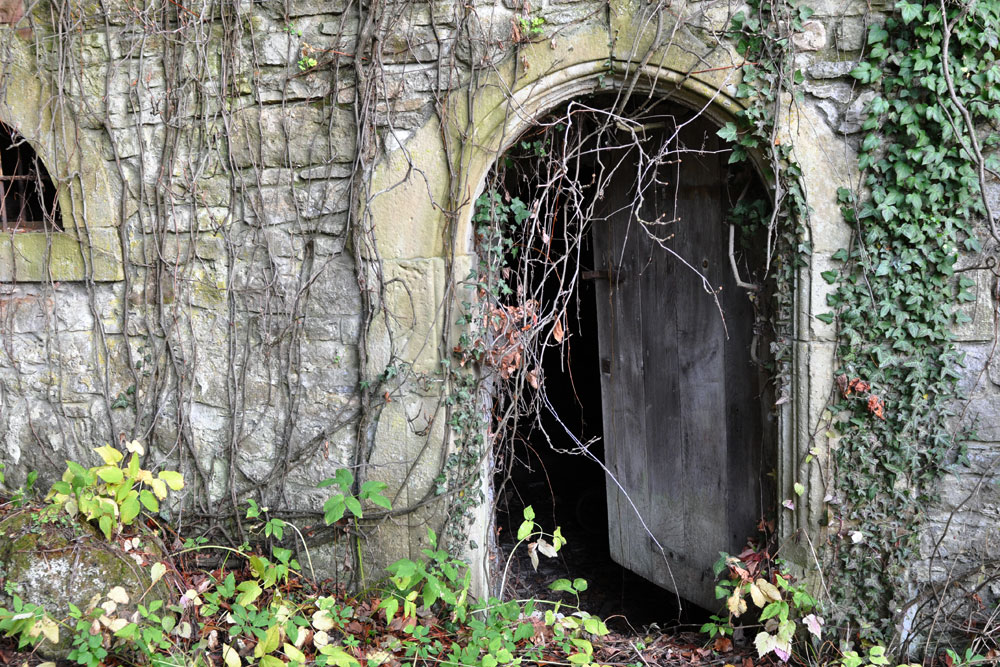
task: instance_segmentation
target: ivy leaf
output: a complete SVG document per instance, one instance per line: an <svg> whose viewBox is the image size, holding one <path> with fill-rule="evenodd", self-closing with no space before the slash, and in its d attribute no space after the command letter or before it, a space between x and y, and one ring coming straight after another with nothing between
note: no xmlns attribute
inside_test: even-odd
<svg viewBox="0 0 1000 667"><path fill-rule="evenodd" d="M886 29L881 24L873 24L869 30L868 43L870 45L881 43L888 39L889 35Z"/></svg>
<svg viewBox="0 0 1000 667"><path fill-rule="evenodd" d="M736 142L738 138L738 131L736 125L732 122L727 122L722 128L717 131L717 135L725 141Z"/></svg>
<svg viewBox="0 0 1000 667"><path fill-rule="evenodd" d="M832 324L834 317L834 313L825 313L821 314L815 315L816 319L817 319L827 324Z"/></svg>
<svg viewBox="0 0 1000 667"><path fill-rule="evenodd" d="M920 4L916 3L910 3L903 0L899 0L896 4L896 8L900 11L903 22L908 24L917 19L922 17L922 8Z"/></svg>

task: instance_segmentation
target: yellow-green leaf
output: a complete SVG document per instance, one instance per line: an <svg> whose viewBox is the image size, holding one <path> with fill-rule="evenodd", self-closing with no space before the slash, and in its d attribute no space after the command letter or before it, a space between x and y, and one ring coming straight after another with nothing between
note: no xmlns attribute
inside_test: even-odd
<svg viewBox="0 0 1000 667"><path fill-rule="evenodd" d="M123 459L124 455L118 450L108 445L107 445L93 449L97 453L98 453L107 465L116 465Z"/></svg>
<svg viewBox="0 0 1000 667"><path fill-rule="evenodd" d="M519 541L527 538L532 532L534 528L534 523L530 520L524 520L520 526L517 533L517 538Z"/></svg>
<svg viewBox="0 0 1000 667"><path fill-rule="evenodd" d="M258 642L254 650L254 657L260 658L274 651L280 645L281 641L280 629L278 625L272 625L267 630L263 639Z"/></svg>
<svg viewBox="0 0 1000 667"><path fill-rule="evenodd" d="M160 500L166 499L167 491L166 485L163 480L157 479L150 479L148 483L152 489L155 496Z"/></svg>
<svg viewBox="0 0 1000 667"><path fill-rule="evenodd" d="M59 628L55 621L46 615L37 620L36 625L40 632L51 644L59 644Z"/></svg>
<svg viewBox="0 0 1000 667"><path fill-rule="evenodd" d="M247 606L257 599L262 594L262 589L256 581L244 581L237 586L237 589L242 592L237 598L237 603L243 606Z"/></svg>
<svg viewBox="0 0 1000 667"><path fill-rule="evenodd" d="M158 473L158 478L164 481L172 490L177 491L181 490L184 486L183 477L180 472L165 470Z"/></svg>
<svg viewBox="0 0 1000 667"><path fill-rule="evenodd" d="M772 584L761 578L758 578L755 583L763 594L770 600L774 601L778 601L782 600L780 591Z"/></svg>
<svg viewBox="0 0 1000 667"><path fill-rule="evenodd" d="M768 600L759 587L756 584L750 583L750 592L752 600L756 607L763 608L767 604Z"/></svg>
<svg viewBox="0 0 1000 667"><path fill-rule="evenodd" d="M155 496L149 490L143 489L139 493L139 500L146 509L152 512L159 512L159 503Z"/></svg>
<svg viewBox="0 0 1000 667"><path fill-rule="evenodd" d="M283 651L290 660L297 663L304 663L306 660L305 655L296 647L286 642L283 645Z"/></svg>
<svg viewBox="0 0 1000 667"><path fill-rule="evenodd" d="M140 470L140 465L139 458L137 454L133 453L127 467L128 471L129 477L134 479L138 474Z"/></svg>
<svg viewBox="0 0 1000 667"><path fill-rule="evenodd" d="M738 617L747 610L747 605L740 592L740 588L737 588L727 601L727 606L730 612L734 617Z"/></svg>
<svg viewBox="0 0 1000 667"><path fill-rule="evenodd" d="M105 534L106 539L110 540L112 535L113 523L111 516L104 514L99 519L99 526L100 530Z"/></svg>
<svg viewBox="0 0 1000 667"><path fill-rule="evenodd" d="M349 654L340 646L330 644L321 648L320 653L327 656L327 663L335 665L337 667L360 667L358 660Z"/></svg>
<svg viewBox="0 0 1000 667"><path fill-rule="evenodd" d="M227 644L223 643L222 648L222 653L224 661L227 667L241 667L241 659L237 651Z"/></svg>
<svg viewBox="0 0 1000 667"><path fill-rule="evenodd" d="M166 567L164 563L161 562L157 562L152 565L150 573L151 579L151 585L154 584L162 578L166 572Z"/></svg>
<svg viewBox="0 0 1000 667"><path fill-rule="evenodd" d="M114 466L108 466L97 469L96 473L98 477L108 484L120 484L124 478L122 470Z"/></svg>
<svg viewBox="0 0 1000 667"><path fill-rule="evenodd" d="M120 507L121 514L120 517L122 524L127 525L131 523L139 513L141 508L138 499L138 494L133 490L126 499L122 503Z"/></svg>

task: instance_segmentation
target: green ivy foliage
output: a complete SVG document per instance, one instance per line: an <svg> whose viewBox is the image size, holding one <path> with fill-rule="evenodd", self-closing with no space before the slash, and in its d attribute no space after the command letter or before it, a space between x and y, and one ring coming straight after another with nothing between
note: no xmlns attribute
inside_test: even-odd
<svg viewBox="0 0 1000 667"><path fill-rule="evenodd" d="M742 57L741 78L734 97L747 101L747 106L737 114L736 121L727 123L717 132L720 137L733 145L729 164L748 161L752 151L763 158L775 201L750 200L737 202L729 213L729 220L743 232L766 226L772 244L773 259L768 276L759 277L772 284L774 313L765 313L765 304L758 304L759 317L770 315L770 324L774 330L774 344L769 365L780 391L786 392L791 383L791 344L794 318L793 287L797 270L805 263L812 250L806 226L809 210L803 188L801 167L794 159L791 146L779 140L777 119L783 99L791 91L795 102L801 102L802 93L791 89L804 80L802 72L794 68L794 54L789 43L792 34L800 31L813 12L811 8L785 0L749 0L746 8L733 15L727 35L735 43L738 54ZM753 235L748 235L743 238L745 244Z"/></svg>
<svg viewBox="0 0 1000 667"><path fill-rule="evenodd" d="M839 437L835 448L829 558L833 604L828 620L866 639L884 640L906 569L916 559L923 508L936 497L937 483L958 455L964 437L953 420L962 356L953 343L955 328L968 320L960 306L975 299L974 281L956 269L960 255L983 250L974 225L985 213L969 123L980 129L976 137L985 154L997 145L997 138L981 131L1000 120L1000 69L997 59L1000 0L969 3L947 0L943 16L940 2L899 1L885 23L870 26L867 54L850 74L874 91L859 155L861 189L839 191L844 216L855 232L851 245L833 255L839 266L821 276L836 288L828 297L829 312L818 314L819 321L837 324L839 371L828 416ZM793 69L788 40L812 11L789 0L752 0L733 18L729 33L745 62L735 96L755 101L718 134L737 145L730 161L746 160L751 150L771 159L778 211L769 223L779 239L778 254L772 273L777 285L778 379L787 381L787 349L782 353L781 334L790 311L790 289L795 267L812 251L803 226L809 212L790 147L777 142L775 104L802 81L801 74ZM734 210L731 217L746 224L765 224L767 216ZM954 103L944 70L947 62L959 105Z"/></svg>
<svg viewBox="0 0 1000 667"><path fill-rule="evenodd" d="M831 547L835 600L834 621L859 629L862 638L883 639L905 571L918 555L918 533L926 505L935 498L938 480L956 458L963 435L953 420L962 356L953 341L954 329L968 320L961 304L975 300L974 281L955 270L960 254L982 250L974 225L985 213L967 124L949 92L944 69L947 62L957 96L978 128L1000 119L996 28L1000 23L1000 0L971 3L948 2L943 16L940 2L896 2L895 13L868 31L868 53L851 74L875 90L859 154L864 197L843 188L839 193L845 219L854 229L852 244L834 255L840 269L822 274L836 289L827 297L831 311L818 317L825 322L837 321L840 378L830 416L841 437L834 451L834 477L840 506L834 506ZM984 150L997 144L996 135L985 137ZM948 51L944 52L946 26L952 26Z"/></svg>

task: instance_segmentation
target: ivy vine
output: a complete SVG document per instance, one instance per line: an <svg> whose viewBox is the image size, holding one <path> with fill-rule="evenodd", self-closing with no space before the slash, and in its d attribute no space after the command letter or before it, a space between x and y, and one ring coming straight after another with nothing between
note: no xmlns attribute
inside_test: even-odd
<svg viewBox="0 0 1000 667"><path fill-rule="evenodd" d="M999 143L996 135L981 130L1000 119L996 31L986 27L1000 24L1000 2L900 2L884 23L870 26L867 54L850 74L875 89L860 150L861 191L839 190L844 218L855 230L851 244L834 255L840 269L821 274L835 289L827 298L831 310L816 317L837 326L838 369L827 419L837 442L832 453L834 463L828 582L832 597L828 620L842 628L844 635L886 641L908 567L918 556L918 532L928 505L936 499L937 482L961 453L961 442L970 435L954 419L962 355L954 343L955 328L968 321L961 304L975 300L974 281L957 269L960 254L983 252L975 220L985 220L996 239L995 217L984 194L986 174L996 175L988 153ZM794 86L804 79L792 66L790 38L812 14L809 8L785 1L755 0L733 17L729 33L744 61L736 96L754 101L718 134L737 145L730 162L748 159L750 151L768 157L776 196L770 220L759 203L737 202L730 216L745 225L769 224L772 278L776 281L777 377L783 394L789 385L791 294L795 270L812 252L805 225L809 211L791 146L780 143L777 119L784 92L801 99Z"/></svg>
<svg viewBox="0 0 1000 667"><path fill-rule="evenodd" d="M801 101L802 93L793 86L803 81L803 74L795 68L790 41L793 34L802 31L804 22L814 13L811 8L784 1L750 0L747 11L740 11L733 16L728 33L742 59L741 80L736 89L735 98L753 101L737 114L736 121L728 123L718 132L719 136L735 145L728 162L735 163L750 160L751 151L763 156L770 171L768 175L773 189L773 202L758 199L734 202L729 219L746 231L762 225L767 227L768 248L765 268L775 285L773 324L775 329L772 371L776 380L780 401L787 400L791 381L791 341L794 309L793 288L796 270L803 265L812 251L806 224L809 209L802 183L802 169L794 159L792 146L779 139L780 107L784 94L791 93L795 102Z"/></svg>
<svg viewBox="0 0 1000 667"><path fill-rule="evenodd" d="M954 2L897 2L895 13L869 29L867 57L851 72L854 78L875 88L859 156L864 196L842 188L839 193L845 219L854 230L851 245L833 255L841 267L822 276L837 288L827 297L831 311L818 317L838 324L837 350L840 366L830 416L840 439L834 450L836 501L831 537L836 621L867 639L886 640L889 619L900 609L907 567L918 557L918 535L927 508L936 498L939 480L960 453L960 443L969 435L953 420L963 355L954 343L954 329L969 319L960 306L975 299L974 282L957 268L960 254L982 252L975 222L988 214L982 189L983 151L997 145L997 135L978 136L979 129L999 119L995 30L983 29L1000 23L1000 1Z"/></svg>

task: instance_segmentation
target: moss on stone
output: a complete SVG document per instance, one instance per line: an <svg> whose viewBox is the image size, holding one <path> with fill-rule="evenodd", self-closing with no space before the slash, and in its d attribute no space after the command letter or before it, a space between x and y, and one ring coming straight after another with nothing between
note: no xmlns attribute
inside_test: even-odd
<svg viewBox="0 0 1000 667"><path fill-rule="evenodd" d="M69 618L70 603L84 610L104 601L109 590L116 586L124 587L133 604L118 608L118 617L125 617L134 611L134 604L150 586L149 567L165 553L153 535L141 535L141 548L125 553L117 540L107 542L92 526L36 509L23 509L0 520L0 571L4 589L0 593L0 603L9 608L13 594L42 607L50 617L60 621ZM72 635L64 629L56 646L44 642L39 648L40 653L53 658L64 658L72 648ZM161 581L145 596L144 600L169 599L169 588Z"/></svg>

